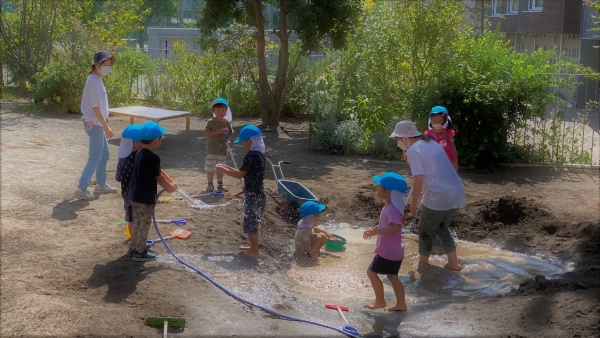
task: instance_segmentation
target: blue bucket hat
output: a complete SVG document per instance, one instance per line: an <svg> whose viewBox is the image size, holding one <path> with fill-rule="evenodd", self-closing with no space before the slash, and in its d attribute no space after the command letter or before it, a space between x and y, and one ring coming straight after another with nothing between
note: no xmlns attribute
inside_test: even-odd
<svg viewBox="0 0 600 338"><path fill-rule="evenodd" d="M249 124L244 126L241 130L239 134L239 138L233 142L236 144L240 143L249 139L254 136L258 135L262 135L262 133L260 129L253 125Z"/></svg>
<svg viewBox="0 0 600 338"><path fill-rule="evenodd" d="M407 193L407 183L405 179L400 175L396 173L392 172L386 172L380 176L373 176L374 182L381 186L385 189L390 191L394 190L398 191L403 194Z"/></svg>
<svg viewBox="0 0 600 338"><path fill-rule="evenodd" d="M161 126L157 123L153 121L149 121L144 123L141 127L141 140L150 141L151 141L160 137L166 133L166 129Z"/></svg>
<svg viewBox="0 0 600 338"><path fill-rule="evenodd" d="M442 106L434 106L431 110L429 115L442 114L442 113L448 115L448 112L446 108Z"/></svg>
<svg viewBox="0 0 600 338"><path fill-rule="evenodd" d="M324 204L320 204L313 201L306 201L301 205L300 210L300 217L303 218L307 216L314 215L316 215L326 209L326 207Z"/></svg>
<svg viewBox="0 0 600 338"><path fill-rule="evenodd" d="M141 139L141 128L139 125L135 124L129 124L122 132L121 137L130 139L134 142L139 142Z"/></svg>
<svg viewBox="0 0 600 338"><path fill-rule="evenodd" d="M223 104L229 107L228 101L224 98L217 98L211 102L210 106L211 108L215 106L217 104Z"/></svg>
<svg viewBox="0 0 600 338"><path fill-rule="evenodd" d="M112 58L112 56L108 51L104 50L101 50L94 54L94 64L96 64L107 60Z"/></svg>

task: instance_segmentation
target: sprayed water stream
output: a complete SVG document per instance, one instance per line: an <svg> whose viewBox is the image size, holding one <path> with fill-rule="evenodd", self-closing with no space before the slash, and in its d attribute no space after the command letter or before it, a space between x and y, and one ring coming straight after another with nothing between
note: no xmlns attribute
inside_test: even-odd
<svg viewBox="0 0 600 338"><path fill-rule="evenodd" d="M548 278L569 271L570 265L564 262L524 255L502 250L486 245L458 241L458 255L464 271L457 273L443 269L445 256L432 255L430 260L432 264L426 267L418 266L418 237L412 234L404 234L405 256L399 275L404 286L409 310L402 318L402 331L398 314L388 315L381 310L366 310L362 306L374 298L366 270L372 260L376 237L368 241L362 239L363 230L353 229L349 224L329 224L325 229L347 239L346 251L340 252L322 251L320 263L315 264L309 259L301 259L288 271L272 271L234 253L218 255L182 255L188 262L204 271L237 294L251 301L290 315L342 327L344 323L335 310L329 310L324 307L324 303L338 303L351 309L345 315L349 322L363 334L374 331L383 336L395 335L399 332L421 335L460 335L461 331L447 332L438 332L428 325L422 325L422 319L417 318L411 323L411 309L421 308L436 304L460 301L465 302L481 297L487 297L509 292L527 278L542 274ZM382 276L388 307L395 304L395 297L389 281ZM161 255L159 259L166 263L175 261L167 255ZM312 330L307 328L307 335Z"/></svg>

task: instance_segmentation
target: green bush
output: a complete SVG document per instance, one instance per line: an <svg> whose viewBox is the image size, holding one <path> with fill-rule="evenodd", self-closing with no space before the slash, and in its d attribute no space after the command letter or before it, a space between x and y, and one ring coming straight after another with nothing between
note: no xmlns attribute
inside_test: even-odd
<svg viewBox="0 0 600 338"><path fill-rule="evenodd" d="M357 151L361 136L360 126L356 120L348 120L339 122L332 118L310 124L309 132L311 148L320 153L338 155L354 154Z"/></svg>
<svg viewBox="0 0 600 338"><path fill-rule="evenodd" d="M142 52L136 51L130 48L125 48L114 55L117 61L111 72L107 76L103 78L109 100L110 106L126 105L134 98L133 91L134 86L140 81L156 71L158 67L156 63L152 61L148 55Z"/></svg>

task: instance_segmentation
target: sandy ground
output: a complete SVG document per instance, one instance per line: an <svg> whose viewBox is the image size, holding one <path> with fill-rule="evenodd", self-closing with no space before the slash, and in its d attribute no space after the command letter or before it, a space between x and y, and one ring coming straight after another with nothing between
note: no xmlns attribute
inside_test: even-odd
<svg viewBox="0 0 600 338"><path fill-rule="evenodd" d="M161 332L144 324L144 317L154 315L185 317L188 323L184 331L170 336L194 337L201 336L342 336L334 331L296 322L277 319L257 309L238 303L201 277L182 267L155 262L135 263L125 256L127 245L122 226L112 224L122 218L122 201L119 194L103 195L95 201L79 201L71 197L87 157L87 140L77 116L25 112L19 104L3 102L1 114L1 301L0 336L159 337ZM398 324L397 332L404 337L402 321L421 318L441 336L588 337L600 335L600 248L599 193L600 177L598 169L540 167L536 168L500 168L492 174L461 170L467 192L468 206L457 215L453 228L460 239L495 244L514 251L542 255L550 254L574 262L574 270L552 281L541 276L524 282L511 293L464 303L458 302L435 304L435 310L414 307L404 314L380 314L381 318ZM293 161L285 170L286 176L302 183L329 205L325 217L363 227L375 223L380 208L370 176L393 169L410 178L407 164L356 157L324 156L308 151L307 132L266 133L267 156L272 159ZM246 242L241 226L241 209L233 203L217 214L195 212L181 201L156 206L161 218L185 217L193 234L187 241L170 241L173 249L180 253L238 255L237 247ZM184 120L164 121L168 134L159 153L165 170L189 193L201 192L206 184L202 171L205 142L202 133L206 119L193 117L191 143L184 143ZM268 192L267 209L261 228L262 259L257 264L247 261L252 269L265 274L288 269L294 264L291 253L294 224L281 220L275 182L269 172L265 184ZM119 139L110 140L112 156L108 165L111 184L118 185L113 179ZM278 309L292 315L300 315L291 296L282 300ZM114 118L110 123L119 134L128 119ZM223 198L229 201L238 190L235 180L227 179L232 191ZM385 336L377 324L371 332L361 332L365 337ZM234 126L238 131L242 124L258 120L235 120ZM236 156L241 164L242 150L236 148ZM283 125L293 128L303 127L292 122Z"/></svg>

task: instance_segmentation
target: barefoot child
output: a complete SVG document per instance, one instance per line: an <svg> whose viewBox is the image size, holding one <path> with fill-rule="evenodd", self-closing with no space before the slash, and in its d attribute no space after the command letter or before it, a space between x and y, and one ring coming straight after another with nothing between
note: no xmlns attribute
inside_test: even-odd
<svg viewBox="0 0 600 338"><path fill-rule="evenodd" d="M295 237L295 242L296 252L301 254L308 255L315 261L318 261L321 248L326 244L328 238L333 238L332 234L326 231L317 228L320 215L326 208L325 204L320 204L313 201L305 201L300 208L300 215L301 219L298 223L298 228Z"/></svg>
<svg viewBox="0 0 600 338"><path fill-rule="evenodd" d="M259 224L265 207L266 197L263 184L265 167L265 146L260 129L253 125L248 124L241 129L238 139L234 143L236 144L241 143L247 152L243 160L242 166L238 169L232 167L224 164L217 164L215 168L217 173L222 173L240 179L244 178L245 208L244 212L243 225L244 232L248 234L248 238L250 246L241 246L240 249L242 253L256 259L259 259L259 249L258 240Z"/></svg>
<svg viewBox="0 0 600 338"><path fill-rule="evenodd" d="M407 192L407 183L401 175L391 172L387 172L379 176L373 176L373 180L378 184L377 197L385 201L385 205L381 212L378 225L364 231L363 238L367 240L374 236L378 236L375 252L376 254L367 272L375 294L375 301L365 305L366 308L373 309L383 308L387 305L384 296L384 290L383 283L377 274L385 274L392 285L396 299L396 305L387 309L389 311L406 311L407 307L403 285L399 279L398 275L404 255L404 245L402 237L403 216L405 204L404 196Z"/></svg>

